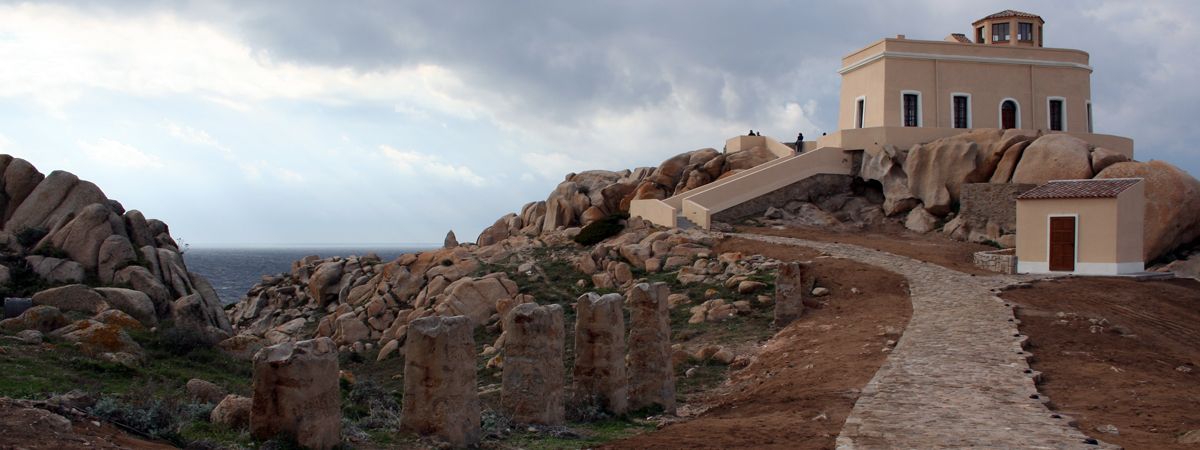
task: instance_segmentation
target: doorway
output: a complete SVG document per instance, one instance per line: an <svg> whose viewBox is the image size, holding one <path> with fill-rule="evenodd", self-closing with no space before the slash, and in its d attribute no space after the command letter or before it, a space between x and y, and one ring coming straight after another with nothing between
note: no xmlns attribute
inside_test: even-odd
<svg viewBox="0 0 1200 450"><path fill-rule="evenodd" d="M1015 101L1011 100L1006 100L1002 102L1001 109L1001 122L1002 129L1009 129L1018 128L1017 119L1018 107Z"/></svg>
<svg viewBox="0 0 1200 450"><path fill-rule="evenodd" d="M1049 271L1075 272L1076 258L1076 217L1050 217L1049 230Z"/></svg>

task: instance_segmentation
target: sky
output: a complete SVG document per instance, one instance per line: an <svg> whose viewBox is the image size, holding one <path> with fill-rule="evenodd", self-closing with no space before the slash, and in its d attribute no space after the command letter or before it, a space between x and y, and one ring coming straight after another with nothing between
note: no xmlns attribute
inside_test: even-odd
<svg viewBox="0 0 1200 450"><path fill-rule="evenodd" d="M1200 175L1200 128L1190 122L1200 115L1200 70L1194 47L1200 39L1200 4L1192 1L794 1L345 1L144 1L15 3L0 1L0 152L27 159L42 171L67 170L100 186L111 199L170 224L173 236L193 245L255 245L439 243L451 228L461 241L471 241L497 218L547 196L567 173L593 169L617 170L655 165L677 153L722 145L725 139L752 129L790 142L799 130L809 137L836 130L840 58L884 36L939 40L953 32L969 34L972 21L1003 9L1030 11L1045 18L1045 46L1083 49L1091 54L1094 119L1097 132L1133 137L1138 160L1162 159Z"/></svg>

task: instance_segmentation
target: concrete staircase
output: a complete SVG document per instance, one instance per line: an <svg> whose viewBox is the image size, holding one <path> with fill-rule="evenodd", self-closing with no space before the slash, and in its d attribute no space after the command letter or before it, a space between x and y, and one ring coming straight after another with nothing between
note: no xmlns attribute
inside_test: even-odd
<svg viewBox="0 0 1200 450"><path fill-rule="evenodd" d="M834 174L851 175L853 168L852 157L840 148L824 147L799 154L789 154L726 178L663 200L650 199L633 201L630 210L631 216L637 216L656 224L669 227L698 227L709 230L714 215L726 210L771 193L813 176L821 174Z"/></svg>

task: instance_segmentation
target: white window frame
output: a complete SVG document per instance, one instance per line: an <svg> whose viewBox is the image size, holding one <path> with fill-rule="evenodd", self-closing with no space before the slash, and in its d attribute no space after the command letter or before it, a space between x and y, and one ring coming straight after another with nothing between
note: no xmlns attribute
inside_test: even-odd
<svg viewBox="0 0 1200 450"><path fill-rule="evenodd" d="M1045 224L1046 236L1046 273L1078 273L1080 268L1079 253L1079 241L1080 235L1079 230L1081 226L1078 213L1053 213L1047 215ZM1052 271L1049 269L1051 261L1050 257L1051 249L1051 219L1057 217L1070 217L1074 218L1075 231L1074 232L1074 270L1069 272L1057 271Z"/></svg>
<svg viewBox="0 0 1200 450"><path fill-rule="evenodd" d="M955 97L964 97L967 99L966 120L967 129L973 128L972 99L970 93L952 92L950 96L951 100L950 110L951 114L951 119L950 128L953 128L956 120L955 113Z"/></svg>
<svg viewBox="0 0 1200 450"><path fill-rule="evenodd" d="M1095 133L1094 129L1093 108L1093 103L1089 100L1085 100L1085 104L1086 124L1088 133Z"/></svg>
<svg viewBox="0 0 1200 450"><path fill-rule="evenodd" d="M1021 118L1021 105L1015 98L1003 98L998 105L998 128L1003 129L1003 106L1005 102L1012 101L1016 105L1015 124L1014 129L1022 129Z"/></svg>
<svg viewBox="0 0 1200 450"><path fill-rule="evenodd" d="M923 127L923 96L920 91L912 90L901 90L900 93L900 114L901 122L900 120L901 127L906 127L904 113L904 96L910 94L916 95L917 99L916 112L916 127Z"/></svg>
<svg viewBox="0 0 1200 450"><path fill-rule="evenodd" d="M854 128L859 129L865 128L866 122L866 117L867 97L864 95L855 98L854 106L855 105L854 117L852 119L854 126Z"/></svg>
<svg viewBox="0 0 1200 450"><path fill-rule="evenodd" d="M1062 118L1061 116L1062 124L1062 129L1056 131L1067 132L1068 130L1068 111L1066 98L1059 96L1048 96L1046 102L1046 114L1047 120L1046 125L1046 130L1048 131L1052 130L1051 115L1051 102L1055 100L1061 101L1062 107Z"/></svg>

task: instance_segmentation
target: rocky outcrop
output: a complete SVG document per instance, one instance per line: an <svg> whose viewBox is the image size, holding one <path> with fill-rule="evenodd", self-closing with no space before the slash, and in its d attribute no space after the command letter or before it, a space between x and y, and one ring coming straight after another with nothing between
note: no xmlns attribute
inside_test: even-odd
<svg viewBox="0 0 1200 450"><path fill-rule="evenodd" d="M1000 137L995 133L988 133L984 136L974 133L967 134L940 139L928 144L914 146L909 152L904 164L904 171L908 176L908 186L914 197L920 199L925 209L934 214L944 215L951 211L953 205L958 201L961 185L985 180L979 170L981 161L987 157L982 149L991 144L982 144L977 138L994 139Z"/></svg>
<svg viewBox="0 0 1200 450"><path fill-rule="evenodd" d="M32 298L34 305L41 305L52 306L63 311L76 311L91 314L95 314L109 308L109 305L100 294L87 286L80 284L75 284L49 289L36 293Z"/></svg>
<svg viewBox="0 0 1200 450"><path fill-rule="evenodd" d="M565 341L564 314L561 306L556 304L541 306L534 303L524 303L514 307L504 317L503 367L501 393L501 406L514 422L520 424L561 425L565 419L563 358Z"/></svg>
<svg viewBox="0 0 1200 450"><path fill-rule="evenodd" d="M26 310L16 317L5 319L0 322L0 329L13 333L24 330L36 330L43 333L47 333L65 326L69 323L67 319L57 307L42 305L40 306L34 306Z"/></svg>
<svg viewBox="0 0 1200 450"><path fill-rule="evenodd" d="M1152 261L1184 244L1192 242L1200 237L1200 182L1180 169L1162 161L1116 163L1108 167L1095 178L1101 179L1114 178L1143 178L1145 185L1144 257L1147 262Z"/></svg>
<svg viewBox="0 0 1200 450"><path fill-rule="evenodd" d="M285 343L261 349L254 357L253 395L250 416L250 434L260 440L272 439L282 436L289 437L302 447L316 449L331 449L341 444L341 405L336 347L327 337L313 340Z"/></svg>
<svg viewBox="0 0 1200 450"><path fill-rule="evenodd" d="M210 414L210 422L225 426L235 430L240 430L245 429L249 426L252 407L253 403L253 399L232 394L228 394L214 408Z"/></svg>
<svg viewBox="0 0 1200 450"><path fill-rule="evenodd" d="M1052 180L1077 179L1090 179L1093 175L1092 167L1089 157L1089 147L1087 142L1067 134L1050 134L1041 137L1031 143L1024 151L1011 180L1012 183L1043 184Z"/></svg>
<svg viewBox="0 0 1200 450"><path fill-rule="evenodd" d="M187 381L185 388L190 399L202 403L216 404L225 399L228 393L221 387L211 382L196 378Z"/></svg>
<svg viewBox="0 0 1200 450"><path fill-rule="evenodd" d="M0 154L0 208L4 213L0 242L9 256L22 258L36 276L50 286L84 282L123 287L92 289L82 285L53 287L39 292L27 292L42 304L55 305L66 310L94 314L112 308L135 318L142 326L153 327L164 319L216 329L228 337L232 329L214 291L203 277L188 272L181 253L166 224L157 220L148 220L137 210L126 211L119 202L107 198L97 186L68 172L56 171L44 176L26 161ZM179 301L197 294L199 299Z"/></svg>
<svg viewBox="0 0 1200 450"><path fill-rule="evenodd" d="M25 258L34 273L43 279L50 283L58 284L65 283L80 283L84 281L86 273L83 266L77 262L69 260L49 257L38 255L30 255Z"/></svg>
<svg viewBox="0 0 1200 450"><path fill-rule="evenodd" d="M907 157L907 151L900 150L890 145L880 147L871 147L864 152L862 166L859 176L865 180L877 181L881 184L884 197L883 210L884 214L890 216L908 211L921 202L914 196L908 186L908 177L903 167Z"/></svg>
<svg viewBox="0 0 1200 450"><path fill-rule="evenodd" d="M404 394L400 427L424 435L435 435L457 448L476 444L481 437L481 413L476 384L475 357L472 320L464 316L450 317L429 317L412 321L408 330L404 371Z"/></svg>

